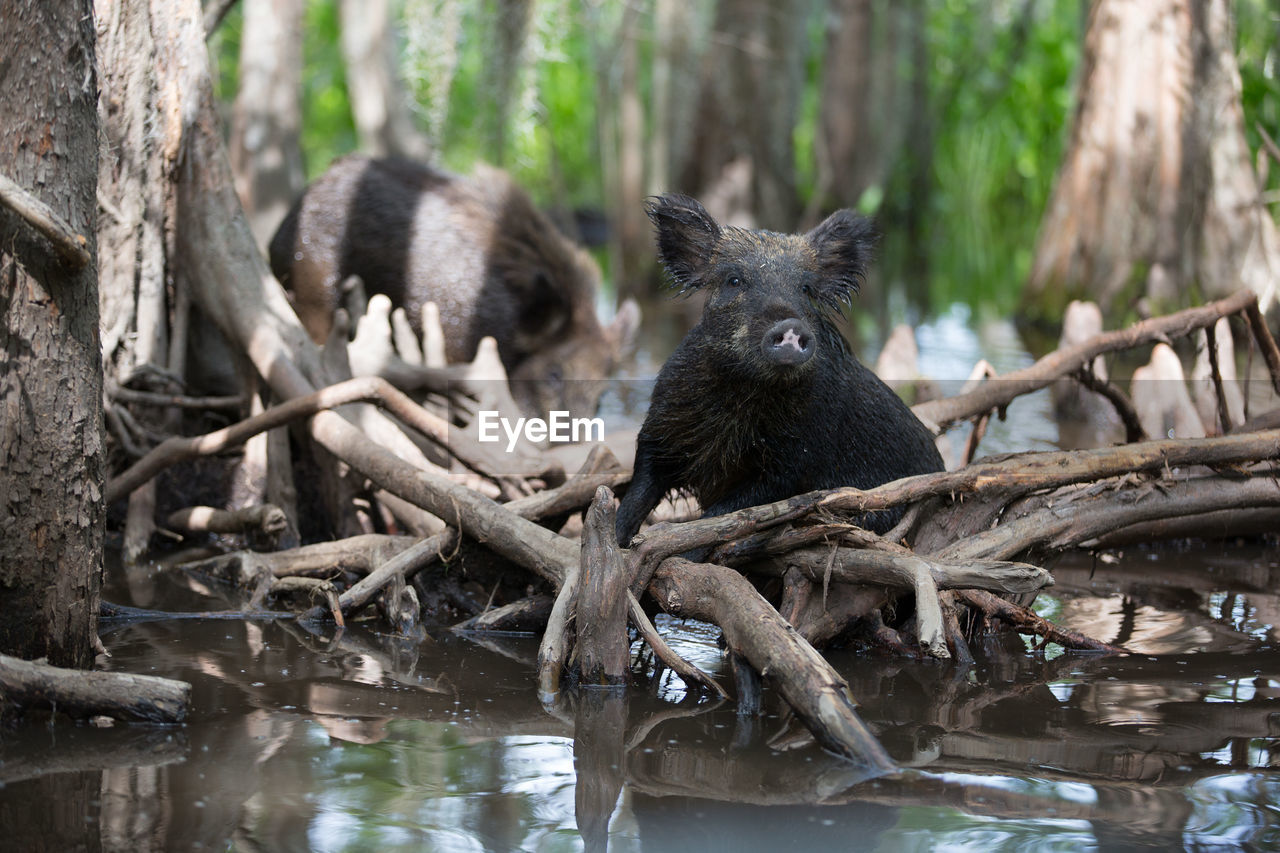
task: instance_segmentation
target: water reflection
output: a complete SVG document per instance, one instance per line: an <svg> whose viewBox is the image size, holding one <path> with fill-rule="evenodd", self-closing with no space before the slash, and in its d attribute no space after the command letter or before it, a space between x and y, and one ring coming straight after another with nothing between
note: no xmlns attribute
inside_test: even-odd
<svg viewBox="0 0 1280 853"><path fill-rule="evenodd" d="M974 645L975 666L965 670L847 650L830 655L860 700L862 715L905 773L875 780L819 749L772 696L760 717L739 717L732 705L700 700L672 676L619 697L588 691L544 708L535 691L536 638L437 635L413 643L361 630L309 630L292 622L157 622L120 625L103 631L113 669L183 678L193 683L193 719L183 727L39 725L0 733L0 824L5 850L518 850L713 851L965 849L1280 848L1280 555L1273 549L1231 544L1069 556L1051 567L1058 584L1036 606L1047 618L1136 652L1118 659L1029 649L1019 637L991 637ZM980 357L1006 373L1032 361L1005 322L975 322L958 308L919 329L923 372L957 386ZM987 432L983 453L1053 447L1059 440L1046 391L1018 400ZM114 572L111 601L173 610L208 608L207 600L151 571ZM683 655L729 684L731 677L714 628L664 619L658 625ZM647 384L623 382L614 404L628 417Z"/></svg>
<svg viewBox="0 0 1280 853"><path fill-rule="evenodd" d="M773 697L757 719L685 693L676 678L620 696L588 690L544 709L534 692L535 637L469 638L444 633L418 644L356 630L310 632L293 623L159 622L119 626L105 635L115 669L183 677L194 683L194 718L183 728L34 726L6 733L0 745L0 823L19 849L465 850L716 850L965 848L988 845L1034 848L1280 846L1280 657L1272 647L1276 553L1237 547L1156 554L1135 549L1106 564L1077 556L1054 567L1059 583L1044 609L1069 627L1123 640L1142 653L1118 658L1028 652L1016 636L975 644L976 664L969 671L845 650L831 655L862 703L862 714L906 773L876 780L817 748ZM729 677L713 633L670 620L662 625L701 663ZM186 594L157 580L150 593L165 606L180 607Z"/></svg>

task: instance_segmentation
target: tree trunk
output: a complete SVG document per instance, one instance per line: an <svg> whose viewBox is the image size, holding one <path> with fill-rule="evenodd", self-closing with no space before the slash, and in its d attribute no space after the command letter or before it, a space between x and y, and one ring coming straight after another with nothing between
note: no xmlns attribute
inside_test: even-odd
<svg viewBox="0 0 1280 853"><path fill-rule="evenodd" d="M1227 0L1097 0L1088 21L1072 136L1044 217L1025 299L1034 319L1059 319L1070 299L1096 300L1109 316L1147 299L1152 310L1162 310L1233 292L1244 284L1254 289L1265 311L1274 295L1275 271L1280 270L1280 243L1273 220L1262 205L1243 130L1239 74L1234 62L1231 11Z"/></svg>
<svg viewBox="0 0 1280 853"><path fill-rule="evenodd" d="M618 15L604 7L588 18L596 69L597 117L607 212L611 225L609 237L610 278L617 283L619 300L643 293L655 270L651 233L643 206L646 189L646 122L640 87L640 64L641 12L638 4L626 4Z"/></svg>
<svg viewBox="0 0 1280 853"><path fill-rule="evenodd" d="M89 262L78 266L60 258L20 215L0 204L0 358L0 530L0 650L25 658L46 657L57 666L86 667L92 664L102 565L103 477L102 375L96 264L91 260L96 248L98 133L93 14L90 0L52 4L31 0L1 0L0 54L4 70L0 72L0 172L46 204L69 225L76 241L89 251Z"/></svg>
<svg viewBox="0 0 1280 853"><path fill-rule="evenodd" d="M396 70L391 0L340 0L341 45L346 67L346 81L361 150L375 156L398 156L425 160L431 153L425 138L415 127L405 90Z"/></svg>
<svg viewBox="0 0 1280 853"><path fill-rule="evenodd" d="M726 168L737 162L750 168L747 215L758 226L785 231L794 230L800 213L795 181L795 153L793 139L804 80L809 14L815 6L810 0L771 2L767 0L720 0L710 46L702 67L699 117L692 144L697 155L687 164L679 188L703 196L716 196L716 186L725 176ZM734 221L736 210L711 210L720 220Z"/></svg>
<svg viewBox="0 0 1280 853"><path fill-rule="evenodd" d="M697 6L678 0L654 0L654 38L652 66L651 144L649 193L656 195L666 191L691 188L679 186L679 178L687 172L689 162L697 158L691 142L698 123L699 71L701 58L708 48L709 15Z"/></svg>
<svg viewBox="0 0 1280 853"><path fill-rule="evenodd" d="M484 135L487 151L486 155L491 162L502 165L506 162L510 120L521 93L521 72L525 65L526 43L533 15L534 0L490 0L482 5L488 16L486 28L491 47L486 56L486 66L481 78L481 94L488 102L484 115Z"/></svg>
<svg viewBox="0 0 1280 853"><path fill-rule="evenodd" d="M239 84L233 110L229 151L237 191L258 244L264 248L305 183L300 140L301 116L303 0L245 0L239 71Z"/></svg>
<svg viewBox="0 0 1280 853"><path fill-rule="evenodd" d="M815 222L833 207L855 207L866 190L873 186L883 187L902 143L906 124L913 116L901 99L898 70L900 23L919 10L874 0L836 0L831 4L822 70L818 128L814 144L817 169L815 193L806 218Z"/></svg>

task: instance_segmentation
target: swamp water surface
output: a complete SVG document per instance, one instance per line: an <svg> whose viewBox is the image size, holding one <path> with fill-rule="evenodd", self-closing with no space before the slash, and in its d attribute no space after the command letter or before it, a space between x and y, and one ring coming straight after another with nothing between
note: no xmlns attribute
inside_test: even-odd
<svg viewBox="0 0 1280 853"><path fill-rule="evenodd" d="M533 850L702 851L1013 849L1280 849L1280 552L1240 541L1066 556L1051 566L1058 583L1035 604L1043 616L1135 651L1119 658L1027 648L1013 635L975 644L976 665L968 670L846 650L828 654L858 698L863 716L905 773L866 781L856 768L817 749L769 695L761 717L738 717L733 706L688 695L673 676L620 697L589 690L547 708L535 689L536 637L433 635L418 643L354 628L309 632L296 623L184 620L102 626L111 669L181 678L193 683L192 718L182 727L36 725L0 732L0 850L479 851ZM170 610L209 610L211 601L183 579L140 569L112 571L105 597L120 603ZM1028 397L988 434L984 451L1048 447L1055 438L1046 400ZM680 652L726 683L733 681L712 627L667 619L658 625ZM970 354L943 322L921 331L923 372L941 375ZM1002 371L1025 363L1025 352L983 352Z"/></svg>

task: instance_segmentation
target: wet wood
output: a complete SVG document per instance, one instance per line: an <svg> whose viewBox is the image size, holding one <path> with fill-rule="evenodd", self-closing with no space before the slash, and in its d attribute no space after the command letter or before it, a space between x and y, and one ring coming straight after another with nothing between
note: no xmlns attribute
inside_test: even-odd
<svg viewBox="0 0 1280 853"><path fill-rule="evenodd" d="M576 608L576 647L581 684L600 686L618 686L626 684L630 660L627 630L627 574L624 569L616 536L614 496L607 486L600 486L587 512L582 539L579 583L580 587Z"/></svg>
<svg viewBox="0 0 1280 853"><path fill-rule="evenodd" d="M555 599L549 595L534 595L503 606L490 609L453 626L452 630L459 632L511 632L532 633L541 631L548 625Z"/></svg>
<svg viewBox="0 0 1280 853"><path fill-rule="evenodd" d="M1026 608L979 590L961 590L956 593L957 598L976 608L990 618L1000 618L1019 630L1039 636L1050 642L1058 643L1066 648L1111 653L1122 653L1124 649L1104 643L1079 633L1057 626Z"/></svg>
<svg viewBox="0 0 1280 853"><path fill-rule="evenodd" d="M692 664L676 653L659 633L635 596L628 590L626 594L628 617L631 624L635 627L641 638L652 650L659 661L682 678L689 687L701 686L714 693L722 699L727 699L728 695L718 682L708 674Z"/></svg>
<svg viewBox="0 0 1280 853"><path fill-rule="evenodd" d="M185 682L151 676L66 669L0 654L0 687L7 702L25 708L45 708L82 718L100 715L133 722L178 723L185 719L189 709L191 686Z"/></svg>
<svg viewBox="0 0 1280 853"><path fill-rule="evenodd" d="M557 595L539 647L537 666L539 696L545 702L552 702L560 690L561 677L569 657L573 641L571 622L573 618L580 581L580 573L577 565L570 565L565 573L562 584Z"/></svg>
<svg viewBox="0 0 1280 853"><path fill-rule="evenodd" d="M789 566L800 568L809 579L820 582L861 583L884 585L902 589L914 589L917 575L924 571L938 589L977 588L999 593L1017 594L1037 591L1053 584L1053 578L1047 570L1029 563L984 559L951 562L909 552L893 553L865 548L839 547L839 525L817 525L811 534L808 528L784 528L771 535L766 534L735 542L734 547L718 553L730 566L746 566L752 574L782 575ZM829 537L836 540L826 547L808 544Z"/></svg>
<svg viewBox="0 0 1280 853"><path fill-rule="evenodd" d="M774 609L739 573L725 567L692 563L681 558L670 558L655 571L650 590L669 613L713 622L723 630L728 647L743 657L775 687L824 747L879 772L889 772L894 768L891 760L859 717L846 682Z"/></svg>
<svg viewBox="0 0 1280 853"><path fill-rule="evenodd" d="M960 560L978 557L1000 559L1032 549L1059 550L1076 546L1089 546L1094 539L1133 524L1226 510L1280 506L1280 482L1264 473L1241 481L1212 477L1202 477L1143 482L1118 483L1099 493L1066 495L1043 498L1034 506L992 528L941 548L936 554L941 559Z"/></svg>
<svg viewBox="0 0 1280 853"><path fill-rule="evenodd" d="M837 584L826 590L819 584L810 584L815 587L808 600L805 608L799 612L793 624L803 637L816 648L822 648L845 633L861 620L872 619L876 624L880 622L879 610L888 603L889 597L883 588ZM914 656L914 651L906 650L905 644L900 641L892 648L904 650L910 656Z"/></svg>
<svg viewBox="0 0 1280 853"><path fill-rule="evenodd" d="M340 605L337 587L331 582L327 580L302 576L292 576L274 579L268 593L273 596L287 596L301 593L309 604L319 599L323 600L328 611L337 626L341 627L345 626L345 619Z"/></svg>
<svg viewBox="0 0 1280 853"><path fill-rule="evenodd" d="M412 537L365 534L347 539L315 544L286 551L265 553L250 551L237 551L179 564L180 569L217 578L229 583L240 585L252 584L254 580L264 574L274 577L301 575L324 578L333 578L347 571L368 574L414 544L416 540Z"/></svg>
<svg viewBox="0 0 1280 853"><path fill-rule="evenodd" d="M381 590L397 578L402 582L431 562L439 559L458 546L458 536L456 531L449 530L416 543L380 565L359 581L343 592L339 600L341 611L349 616L364 606Z"/></svg>

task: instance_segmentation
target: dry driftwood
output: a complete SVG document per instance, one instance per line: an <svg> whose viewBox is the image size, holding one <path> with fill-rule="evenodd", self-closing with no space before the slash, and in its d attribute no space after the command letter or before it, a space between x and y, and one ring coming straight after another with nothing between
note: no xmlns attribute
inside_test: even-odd
<svg viewBox="0 0 1280 853"><path fill-rule="evenodd" d="M158 677L109 672L90 672L66 669L0 654L0 690L5 702L26 708L48 708L77 717L108 716L119 720L160 723L178 723L184 720L188 712L191 687L189 683Z"/></svg>

